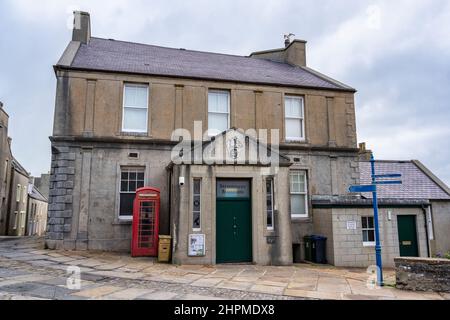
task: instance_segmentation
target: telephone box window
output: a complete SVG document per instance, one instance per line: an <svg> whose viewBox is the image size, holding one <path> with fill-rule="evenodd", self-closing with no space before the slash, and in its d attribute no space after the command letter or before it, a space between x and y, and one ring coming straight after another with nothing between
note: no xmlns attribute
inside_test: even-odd
<svg viewBox="0 0 450 320"><path fill-rule="evenodd" d="M192 226L194 231L200 231L201 229L201 179L194 179L193 182L193 226Z"/></svg>
<svg viewBox="0 0 450 320"><path fill-rule="evenodd" d="M133 201L135 197L135 193L137 189L144 186L144 176L145 168L121 168L120 193L120 205L119 218L127 218L131 219L133 212Z"/></svg>
<svg viewBox="0 0 450 320"><path fill-rule="evenodd" d="M274 206L273 199L273 180L274 179L270 178L266 180L266 211L267 217L266 215L267 223L267 229L269 230L273 230L274 228L274 221L273 210Z"/></svg>

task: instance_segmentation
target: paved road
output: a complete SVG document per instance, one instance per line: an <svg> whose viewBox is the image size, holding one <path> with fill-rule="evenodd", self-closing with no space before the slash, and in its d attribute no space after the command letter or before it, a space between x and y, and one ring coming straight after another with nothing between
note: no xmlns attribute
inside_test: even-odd
<svg viewBox="0 0 450 320"><path fill-rule="evenodd" d="M248 265L189 266L179 266L160 264L150 258L132 258L127 255L110 253L92 252L54 251L44 250L43 238L0 238L0 299L156 299L161 300L178 299L201 300L224 299L351 299L450 299L450 295L442 295L435 293L419 293L402 291L389 287L378 289L372 289L367 286L368 273L361 269L346 269L329 266L298 265L287 267L268 267ZM81 272L80 288L76 287L77 278L68 273L68 268L78 268ZM393 281L393 271L386 271L388 280Z"/></svg>

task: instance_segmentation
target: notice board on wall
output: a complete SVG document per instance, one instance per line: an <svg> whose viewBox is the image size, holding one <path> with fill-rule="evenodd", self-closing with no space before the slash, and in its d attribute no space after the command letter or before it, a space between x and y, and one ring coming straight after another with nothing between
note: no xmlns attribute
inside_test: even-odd
<svg viewBox="0 0 450 320"><path fill-rule="evenodd" d="M188 252L188 256L205 256L205 235L203 234L189 234Z"/></svg>

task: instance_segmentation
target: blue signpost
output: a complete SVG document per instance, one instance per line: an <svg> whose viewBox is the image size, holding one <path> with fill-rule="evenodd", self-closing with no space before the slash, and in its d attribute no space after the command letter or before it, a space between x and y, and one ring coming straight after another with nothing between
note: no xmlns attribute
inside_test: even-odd
<svg viewBox="0 0 450 320"><path fill-rule="evenodd" d="M375 246L376 257L377 271L377 283L379 286L383 286L382 260L381 251L382 251L381 246L379 232L378 206L377 191L377 185L389 185L400 184L403 182L399 180L382 180L380 181L376 179L381 179L400 178L402 174L389 174L377 175L375 172L375 161L373 155L372 155L370 160L371 164L371 176L372 184L368 185L355 185L349 187L349 191L353 193L372 192L373 204L374 216L375 238L376 245Z"/></svg>

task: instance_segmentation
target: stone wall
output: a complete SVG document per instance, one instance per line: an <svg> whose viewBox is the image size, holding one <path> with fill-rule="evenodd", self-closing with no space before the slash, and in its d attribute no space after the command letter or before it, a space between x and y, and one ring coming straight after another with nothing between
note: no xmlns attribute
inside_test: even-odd
<svg viewBox="0 0 450 320"><path fill-rule="evenodd" d="M374 245L364 245L362 237L361 220L361 216L373 216L373 208L332 208L334 263L336 266L349 267L367 267L375 264L375 250ZM397 220L397 215L416 215L416 220L418 247L419 254L422 258L427 256L427 248L422 209L420 208L379 208L379 217L380 237L382 249L382 261L384 267L394 267L394 258L400 255L398 235ZM356 229L350 229L346 226L348 221L356 222ZM391 211L391 219L388 218L388 211Z"/></svg>
<svg viewBox="0 0 450 320"><path fill-rule="evenodd" d="M131 240L131 220L119 218L119 201L120 167L140 167L145 169L145 185L160 188L161 192L160 223L160 234L169 234L167 176L165 167L170 161L170 150L167 146L163 147L140 144L135 145L125 144L94 143L90 144L67 142L52 142L52 165L50 181L49 211L46 243L48 248L63 248L69 250L100 250L129 252ZM130 159L127 155L131 152L138 153L138 159Z"/></svg>
<svg viewBox="0 0 450 320"><path fill-rule="evenodd" d="M433 254L444 254L450 251L450 232L449 234L450 226L450 201L432 201L433 230L434 232Z"/></svg>
<svg viewBox="0 0 450 320"><path fill-rule="evenodd" d="M63 247L62 243L63 239L67 240L72 228L72 218L73 212L72 208L73 200L73 192L75 176L75 161L76 157L75 148L70 148L67 146L52 147L52 152L51 173L49 185L49 198L46 243L49 248L59 248Z"/></svg>
<svg viewBox="0 0 450 320"><path fill-rule="evenodd" d="M328 263L334 265L334 252L333 227L331 209L314 209L314 234L323 236L327 237L326 246L326 258Z"/></svg>
<svg viewBox="0 0 450 320"><path fill-rule="evenodd" d="M427 291L450 292L450 260L446 259L416 258L395 258L396 276L396 287L399 289L417 291Z"/></svg>
<svg viewBox="0 0 450 320"><path fill-rule="evenodd" d="M9 194L9 189L11 176L10 172L12 155L11 156L10 149L8 139L8 122L9 118L7 114L2 107L1 101L0 103L0 235L5 235L6 230L7 214Z"/></svg>
<svg viewBox="0 0 450 320"><path fill-rule="evenodd" d="M265 215L266 209L265 178L272 175L268 168L255 166L233 166L181 165L174 168L174 180L173 187L178 189L179 205L172 216L172 223L175 227L172 234L174 240L173 257L173 262L177 264L216 264L216 179L242 178L251 180L252 216L252 255L253 263L261 265L288 265L292 263L292 247L290 218L288 210L288 176L289 172L287 167L280 167L274 177L274 202L276 207L275 230L267 230ZM201 231L195 231L191 228L192 224L192 178L202 178L201 217ZM188 235L194 233L205 234L206 255L202 257L188 257ZM175 184L179 176L185 176L185 184L182 188Z"/></svg>
<svg viewBox="0 0 450 320"><path fill-rule="evenodd" d="M183 128L193 132L194 120L203 121L203 130L207 130L207 95L209 88L230 90L230 127L238 127L246 130L251 128L260 129L280 129L280 144L291 146L356 149L356 133L354 93L346 92L245 84L211 81L205 81L174 78L160 78L145 76L100 73L71 71L57 71L57 86L53 136L65 136L114 137L125 140L129 136L122 130L123 90L124 82L149 83L149 93L148 132L139 136L144 140L169 140L174 129ZM297 95L305 97L305 143L297 143L287 142L284 136L284 95Z"/></svg>

